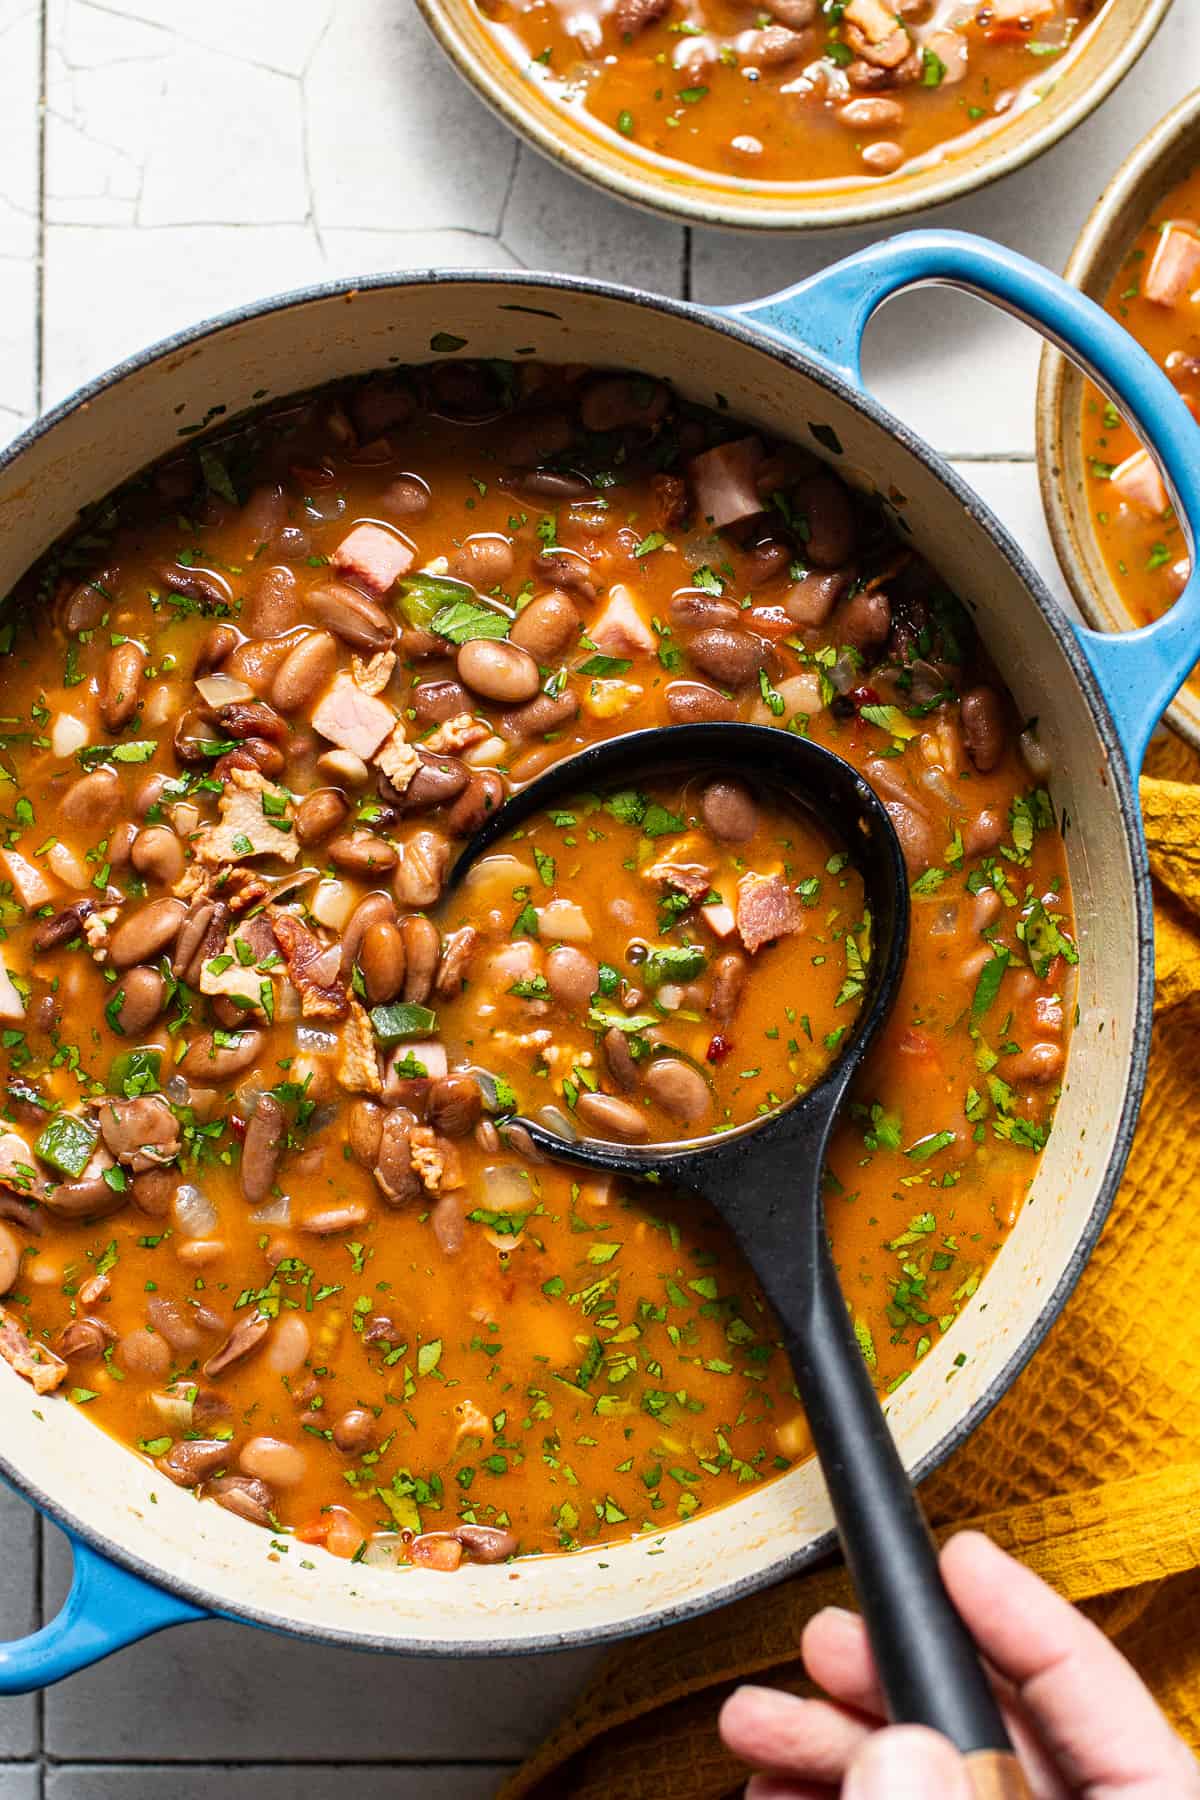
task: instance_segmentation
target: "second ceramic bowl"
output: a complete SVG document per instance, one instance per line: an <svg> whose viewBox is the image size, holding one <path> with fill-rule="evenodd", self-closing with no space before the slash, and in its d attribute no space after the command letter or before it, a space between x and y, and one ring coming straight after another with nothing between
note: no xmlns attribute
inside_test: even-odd
<svg viewBox="0 0 1200 1800"><path fill-rule="evenodd" d="M1037 401L1037 450L1042 500L1058 560L1074 596L1088 622L1100 630L1125 631L1140 623L1113 581L1089 506L1083 409L1087 384L1081 370L1058 351L1048 347L1042 358ZM1200 165L1200 93L1198 89L1163 118L1130 154L1100 198L1079 237L1065 271L1067 280L1101 303L1139 235L1170 191ZM1181 689L1165 717L1200 752L1200 689L1190 684Z"/></svg>
<svg viewBox="0 0 1200 1800"><path fill-rule="evenodd" d="M791 231L871 225L908 216L980 188L1034 159L1086 118L1133 66L1168 12L1172 0L1109 0L1079 45L1044 86L1036 103L968 136L941 157L923 156L892 177L851 183L773 184L702 171L634 151L618 134L591 125L587 115L557 101L545 86L528 78L500 49L474 0L416 0L434 35L470 85L511 127L559 165L625 200L689 223L761 230Z"/></svg>

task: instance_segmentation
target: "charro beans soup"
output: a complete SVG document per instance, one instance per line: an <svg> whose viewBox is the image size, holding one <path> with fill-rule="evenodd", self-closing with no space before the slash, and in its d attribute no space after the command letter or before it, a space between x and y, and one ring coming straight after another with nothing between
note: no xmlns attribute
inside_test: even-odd
<svg viewBox="0 0 1200 1800"><path fill-rule="evenodd" d="M764 183L808 184L883 180L912 164L937 160L965 138L1039 102L1087 26L1103 11L1103 0L474 0L503 52L525 75L597 130L624 140L634 154Z"/></svg>
<svg viewBox="0 0 1200 1800"><path fill-rule="evenodd" d="M1165 612L1186 586L1190 568L1185 538L1156 465L1109 400L1089 383L1084 394L1083 423L1089 505L1111 578L1136 621L1144 625ZM1200 166L1162 201L1135 241L1112 282L1105 304L1166 371L1200 425Z"/></svg>
<svg viewBox="0 0 1200 1800"><path fill-rule="evenodd" d="M872 946L861 886L843 853L767 781L757 792L709 768L575 799L528 822L443 896L449 859L508 792L586 743L637 727L739 718L811 735L859 767L883 798L903 842L915 898L912 948L900 998L833 1145L826 1188L831 1234L862 1351L882 1389L902 1382L968 1302L1017 1215L1051 1125L1073 1007L1071 904L1045 760L982 651L967 609L834 469L841 446L817 424L811 450L768 440L640 375L451 359L299 398L177 454L97 508L22 584L4 627L1 763L0 1354L53 1406L79 1406L171 1481L277 1534L375 1563L452 1568L660 1530L785 1469L810 1447L774 1322L729 1240L695 1201L530 1161L504 1123L518 1108L619 1140L685 1137L751 1120L811 1085L854 1019Z"/></svg>

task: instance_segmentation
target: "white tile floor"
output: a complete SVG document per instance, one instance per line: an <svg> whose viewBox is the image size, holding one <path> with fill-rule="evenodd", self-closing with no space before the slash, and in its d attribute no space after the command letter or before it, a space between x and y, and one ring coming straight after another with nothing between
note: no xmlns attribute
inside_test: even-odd
<svg viewBox="0 0 1200 1800"><path fill-rule="evenodd" d="M686 232L606 201L519 148L447 68L406 0L208 0L0 0L0 439L113 360L176 327L250 297L335 274L427 265L547 267L616 278L714 303L766 293L858 246L861 235L764 243L712 232ZM554 1719L590 1666L587 1655L485 1665L390 1664L295 1644L223 1624L191 1627L134 1649L37 1700L0 1702L0 1800L322 1800L346 1790L365 1800L481 1800ZM867 371L881 397L959 464L1049 576L1054 573L1032 466L1036 341L1019 326L958 296L924 294L895 302L871 333ZM1060 267L1089 205L1132 143L1200 78L1200 5L1179 0L1158 39L1120 92L1048 158L936 220L978 230ZM0 1635L17 1636L58 1605L68 1578L61 1540L0 1490Z"/></svg>

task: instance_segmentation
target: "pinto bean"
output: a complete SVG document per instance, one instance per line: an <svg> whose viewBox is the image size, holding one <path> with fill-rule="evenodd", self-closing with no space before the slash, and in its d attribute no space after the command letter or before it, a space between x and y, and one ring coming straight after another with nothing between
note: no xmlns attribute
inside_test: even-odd
<svg viewBox="0 0 1200 1800"><path fill-rule="evenodd" d="M299 841L305 845L318 842L343 824L349 813L349 806L343 795L334 788L316 789L306 795L297 808L296 819L296 834Z"/></svg>
<svg viewBox="0 0 1200 1800"><path fill-rule="evenodd" d="M119 982L116 993L106 1009L115 1017L120 1034L131 1037L140 1036L160 1015L166 1002L166 984L161 973L150 965L135 965L127 970Z"/></svg>
<svg viewBox="0 0 1200 1800"><path fill-rule="evenodd" d="M140 701L145 655L142 646L133 639L111 648L107 661L100 697L100 713L106 730L113 735L119 734L134 717Z"/></svg>
<svg viewBox="0 0 1200 1800"><path fill-rule="evenodd" d="M300 599L297 578L291 569L282 565L273 565L262 570L251 582L242 613L242 626L252 638L263 639L278 636L296 627L300 617Z"/></svg>
<svg viewBox="0 0 1200 1800"><path fill-rule="evenodd" d="M538 577L551 583L557 588L573 593L586 602L595 601L596 591L589 560L583 553L561 547L539 553L534 560L533 569Z"/></svg>
<svg viewBox="0 0 1200 1800"><path fill-rule="evenodd" d="M792 506L805 517L808 529L802 552L805 561L820 569L837 569L849 562L855 547L856 535L854 513L850 494L844 484L831 475L820 473L803 479L794 486Z"/></svg>
<svg viewBox="0 0 1200 1800"><path fill-rule="evenodd" d="M151 1169L134 1174L130 1188L132 1200L136 1207L148 1217L163 1218L168 1214L178 1180L177 1172L165 1169Z"/></svg>
<svg viewBox="0 0 1200 1800"><path fill-rule="evenodd" d="M248 737L233 750L223 754L213 766L212 772L214 779L225 783L231 770L235 768L258 772L271 779L281 774L286 766L286 759L283 753L277 746L257 737Z"/></svg>
<svg viewBox="0 0 1200 1800"><path fill-rule="evenodd" d="M405 970L405 959L402 935L396 924L390 920L382 920L369 926L364 935L358 957L369 1005L374 1006L394 999L402 988Z"/></svg>
<svg viewBox="0 0 1200 1800"><path fill-rule="evenodd" d="M250 1439L243 1447L238 1456L238 1467L244 1473L264 1481L272 1488L285 1488L298 1485L303 1479L307 1469L307 1457L303 1449L270 1436L262 1435Z"/></svg>
<svg viewBox="0 0 1200 1800"><path fill-rule="evenodd" d="M428 1099L428 1120L440 1134L450 1138L463 1137L471 1132L482 1116L482 1095L477 1081L467 1074L452 1074L435 1080L430 1087Z"/></svg>
<svg viewBox="0 0 1200 1800"><path fill-rule="evenodd" d="M847 571L833 572L808 571L790 590L784 601L785 612L800 626L819 627L827 622L848 584L849 578Z"/></svg>
<svg viewBox="0 0 1200 1800"><path fill-rule="evenodd" d="M401 928L406 964L403 1000L425 1005L432 992L440 948L438 931L432 921L420 914L413 914L403 920Z"/></svg>
<svg viewBox="0 0 1200 1800"><path fill-rule="evenodd" d="M698 1071L676 1057L656 1057L649 1062L643 1077L643 1085L658 1105L673 1118L683 1123L697 1123L708 1117L712 1109L712 1097L707 1083Z"/></svg>
<svg viewBox="0 0 1200 1800"><path fill-rule="evenodd" d="M328 1206L306 1215L299 1223L297 1228L305 1233L320 1237L342 1235L356 1230L366 1224L370 1216L370 1209L364 1201L350 1201Z"/></svg>
<svg viewBox="0 0 1200 1800"><path fill-rule="evenodd" d="M606 1063L610 1074L617 1086L627 1093L634 1091L638 1083L638 1070L625 1034L619 1027L613 1026L604 1035L602 1041Z"/></svg>
<svg viewBox="0 0 1200 1800"><path fill-rule="evenodd" d="M142 826L131 846L130 859L135 870L149 881L156 882L165 887L173 887L183 874L185 863L184 847L171 827L163 825Z"/></svg>
<svg viewBox="0 0 1200 1800"><path fill-rule="evenodd" d="M338 867L360 876L367 877L383 875L396 867L398 859L395 847L386 840L367 830L356 830L338 836L329 843L327 851L330 860Z"/></svg>
<svg viewBox="0 0 1200 1800"><path fill-rule="evenodd" d="M267 1483L258 1478L241 1474L226 1474L206 1483L205 1494L219 1505L252 1524L265 1528L271 1528L275 1502L273 1492Z"/></svg>
<svg viewBox="0 0 1200 1800"><path fill-rule="evenodd" d="M269 705L262 701L237 701L218 707L215 715L219 726L225 734L239 740L264 740L276 746L282 746L288 742L290 731L284 719Z"/></svg>
<svg viewBox="0 0 1200 1800"><path fill-rule="evenodd" d="M97 583L89 581L76 588L68 598L62 616L63 628L69 635L92 630L101 624L109 604L108 600Z"/></svg>
<svg viewBox="0 0 1200 1800"><path fill-rule="evenodd" d="M180 1356L191 1356L203 1345L204 1335L195 1316L196 1309L182 1302L157 1293L146 1302L146 1315L149 1323Z"/></svg>
<svg viewBox="0 0 1200 1800"><path fill-rule="evenodd" d="M124 970L136 964L149 962L169 947L177 937L187 911L186 903L174 897L164 897L143 905L115 926L108 939L109 958L114 968Z"/></svg>
<svg viewBox="0 0 1200 1800"><path fill-rule="evenodd" d="M764 646L761 640L745 631L734 628L716 627L699 632L688 644L689 657L701 671L725 687L736 689L755 679L764 660Z"/></svg>
<svg viewBox="0 0 1200 1800"><path fill-rule="evenodd" d="M422 727L443 723L450 718L472 711L472 703L466 689L458 681L443 679L420 683L412 690L411 703L417 721Z"/></svg>
<svg viewBox="0 0 1200 1800"><path fill-rule="evenodd" d="M575 1110L583 1125L600 1136L628 1142L645 1142L650 1136L649 1123L639 1108L631 1103L600 1092L586 1092L579 1095Z"/></svg>
<svg viewBox="0 0 1200 1800"><path fill-rule="evenodd" d="M1006 737L1003 703L995 689L981 684L963 693L960 703L960 721L964 742L972 764L980 773L988 773L996 767L1004 753Z"/></svg>
<svg viewBox="0 0 1200 1800"><path fill-rule="evenodd" d="M91 1362L99 1360L116 1338L116 1332L107 1322L92 1316L83 1316L70 1322L61 1333L56 1346L58 1354L69 1362ZM0 1294L6 1291L3 1284L3 1268L0 1266ZM0 1249L0 1265L4 1262Z"/></svg>
<svg viewBox="0 0 1200 1800"><path fill-rule="evenodd" d="M518 1541L512 1532L498 1527L470 1524L463 1524L456 1527L453 1534L474 1562L482 1564L497 1564L516 1554Z"/></svg>
<svg viewBox="0 0 1200 1800"><path fill-rule="evenodd" d="M193 666L193 677L200 678L209 675L218 669L237 647L240 640L238 632L231 625L219 624L213 627L202 642Z"/></svg>
<svg viewBox="0 0 1200 1800"><path fill-rule="evenodd" d="M322 626L353 649L370 654L390 648L396 638L396 627L385 611L356 589L338 582L329 582L313 588L307 596L308 609Z"/></svg>
<svg viewBox="0 0 1200 1800"><path fill-rule="evenodd" d="M862 162L873 172L879 174L890 174L900 167L905 160L905 153L898 143L888 140L879 140L864 147L860 153Z"/></svg>
<svg viewBox="0 0 1200 1800"><path fill-rule="evenodd" d="M116 1360L125 1371L155 1379L165 1376L171 1364L171 1353L168 1345L162 1337L146 1328L138 1328L124 1335L116 1346Z"/></svg>
<svg viewBox="0 0 1200 1800"><path fill-rule="evenodd" d="M425 907L433 905L441 894L449 859L449 844L441 833L427 829L415 832L403 845L401 857L394 877L393 888L397 902L402 906Z"/></svg>
<svg viewBox="0 0 1200 1800"><path fill-rule="evenodd" d="M389 484L378 501L379 510L387 517L403 519L421 516L428 510L431 496L428 487L421 478L413 475L402 475Z"/></svg>
<svg viewBox="0 0 1200 1800"><path fill-rule="evenodd" d="M202 1371L208 1379L214 1379L260 1350L270 1330L272 1321L268 1316L256 1311L240 1318L222 1344L203 1364Z"/></svg>
<svg viewBox="0 0 1200 1800"><path fill-rule="evenodd" d="M461 1249L465 1234L465 1208L461 1191L455 1190L440 1195L432 1210L430 1224L439 1247L445 1255L456 1255Z"/></svg>
<svg viewBox="0 0 1200 1800"><path fill-rule="evenodd" d="M673 594L667 605L668 617L673 625L682 629L700 631L713 628L725 629L736 626L740 616L740 608L733 602L696 590L684 589Z"/></svg>
<svg viewBox="0 0 1200 1800"><path fill-rule="evenodd" d="M217 1046L211 1033L206 1033L193 1040L178 1067L185 1079L200 1087L220 1086L253 1066L261 1055L265 1042L265 1035L261 1030L247 1029L225 1034L230 1041Z"/></svg>
<svg viewBox="0 0 1200 1800"><path fill-rule="evenodd" d="M1002 813L992 808L984 808L963 826L963 837L964 855L970 857L995 848L1003 839L1005 831L1005 821Z"/></svg>
<svg viewBox="0 0 1200 1800"><path fill-rule="evenodd" d="M1005 1080L1011 1083L1023 1081L1038 1084L1044 1084L1057 1080L1062 1071L1065 1060L1065 1053L1061 1045L1047 1042L1039 1042L1020 1052L1004 1059L1001 1065Z"/></svg>
<svg viewBox="0 0 1200 1800"><path fill-rule="evenodd" d="M558 696L539 694L524 705L504 714L500 721L500 729L506 737L529 738L548 735L559 730L574 720L579 712L579 697L568 687Z"/></svg>
<svg viewBox="0 0 1200 1800"><path fill-rule="evenodd" d="M838 107L837 116L840 123L855 131L870 131L892 129L903 123L905 112L903 103L898 100L882 96L866 96L856 98Z"/></svg>
<svg viewBox="0 0 1200 1800"><path fill-rule="evenodd" d="M478 939L478 933L474 927L466 925L449 934L442 944L435 982L435 992L440 999L451 999L459 994L466 979L466 973Z"/></svg>
<svg viewBox="0 0 1200 1800"><path fill-rule="evenodd" d="M347 1140L357 1162L370 1168L377 1160L385 1115L384 1109L372 1100L360 1098L353 1101L349 1110L347 1122Z"/></svg>
<svg viewBox="0 0 1200 1800"><path fill-rule="evenodd" d="M115 816L121 802L121 784L118 776L113 768L101 767L75 780L64 794L59 805L59 816L65 823L85 829L96 829L110 822Z"/></svg>
<svg viewBox="0 0 1200 1800"><path fill-rule="evenodd" d="M484 770L472 776L463 791L444 813L445 828L452 839L472 836L498 808L504 797L504 780L495 770Z"/></svg>
<svg viewBox="0 0 1200 1800"><path fill-rule="evenodd" d="M419 1199L424 1190L420 1180L412 1165L411 1144L412 1115L398 1107L387 1112L383 1124L378 1154L374 1170L376 1181L388 1205L394 1207Z"/></svg>
<svg viewBox="0 0 1200 1800"><path fill-rule="evenodd" d="M39 923L33 934L34 948L40 952L50 950L70 941L81 934L84 920L96 910L95 903L90 900L80 900Z"/></svg>
<svg viewBox="0 0 1200 1800"><path fill-rule="evenodd" d="M735 706L727 697L703 683L687 681L677 681L669 684L666 691L667 711L673 724L686 724L733 720L736 715Z"/></svg>
<svg viewBox="0 0 1200 1800"><path fill-rule="evenodd" d="M859 592L842 604L833 622L833 635L836 642L850 645L866 656L880 650L890 636L892 621L892 610L887 595L878 590Z"/></svg>
<svg viewBox="0 0 1200 1800"><path fill-rule="evenodd" d="M9 1225L0 1222L0 1296L9 1293L16 1284L19 1276L23 1251L21 1242Z"/></svg>
<svg viewBox="0 0 1200 1800"><path fill-rule="evenodd" d="M302 638L283 660L272 682L270 692L272 704L282 713L294 712L311 705L331 680L338 666L339 650L336 638L329 631L314 631Z"/></svg>
<svg viewBox="0 0 1200 1800"><path fill-rule="evenodd" d="M365 1408L350 1408L334 1424L331 1435L335 1447L345 1455L357 1456L373 1448L377 1437L377 1424L374 1414Z"/></svg>
<svg viewBox="0 0 1200 1800"><path fill-rule="evenodd" d="M585 1008L599 985L599 971L597 959L574 946L558 945L548 953L545 966L546 979L552 996L562 1006L575 1010Z"/></svg>
<svg viewBox="0 0 1200 1800"><path fill-rule="evenodd" d="M707 783L702 795L701 808L704 821L712 835L721 843L741 844L751 840L758 828L759 818L757 803L745 784L734 779L723 778Z"/></svg>
<svg viewBox="0 0 1200 1800"><path fill-rule="evenodd" d="M435 758L417 749L422 762L398 800L405 813L432 809L453 801L470 782L470 773L464 764L453 758Z"/></svg>
<svg viewBox="0 0 1200 1800"><path fill-rule="evenodd" d="M563 592L553 591L536 597L520 612L511 629L509 641L531 655L538 663L545 664L562 655L577 641L581 628L580 616L570 597Z"/></svg>
<svg viewBox="0 0 1200 1800"><path fill-rule="evenodd" d="M230 908L223 902L197 900L189 909L186 919L178 935L172 960L172 973L178 979L183 979L191 986L198 986L203 963L220 952L223 946Z"/></svg>
<svg viewBox="0 0 1200 1800"><path fill-rule="evenodd" d="M505 582L512 573L515 563L515 553L509 540L502 535L489 533L470 536L450 558L450 574L485 592Z"/></svg>
<svg viewBox="0 0 1200 1800"><path fill-rule="evenodd" d="M156 1094L123 1099L107 1097L100 1104L99 1121L103 1142L112 1156L137 1171L171 1162L178 1155L180 1147L179 1128L174 1115L166 1101Z"/></svg>
<svg viewBox="0 0 1200 1800"><path fill-rule="evenodd" d="M745 958L739 951L728 951L721 954L713 964L711 993L708 1009L719 1024L724 1025L732 1019L744 991L748 975L748 966Z"/></svg>
<svg viewBox="0 0 1200 1800"><path fill-rule="evenodd" d="M516 644L497 639L479 638L464 643L458 652L457 669L462 682L474 692L495 703L510 705L530 700L539 691L540 679L537 663L531 655Z"/></svg>
<svg viewBox="0 0 1200 1800"><path fill-rule="evenodd" d="M194 1488L226 1467L230 1459L231 1450L228 1441L195 1439L178 1442L163 1456L156 1459L156 1467L177 1485L189 1489Z"/></svg>
<svg viewBox="0 0 1200 1800"><path fill-rule="evenodd" d="M256 1206L263 1203L274 1185L286 1130L286 1118L280 1102L272 1094L261 1094L246 1127L240 1165L240 1183L243 1196L248 1204Z"/></svg>
<svg viewBox="0 0 1200 1800"><path fill-rule="evenodd" d="M366 896L358 904L348 920L342 936L342 951L339 973L342 982L348 982L367 931L377 922L395 922L396 912L394 901L385 892L374 892Z"/></svg>

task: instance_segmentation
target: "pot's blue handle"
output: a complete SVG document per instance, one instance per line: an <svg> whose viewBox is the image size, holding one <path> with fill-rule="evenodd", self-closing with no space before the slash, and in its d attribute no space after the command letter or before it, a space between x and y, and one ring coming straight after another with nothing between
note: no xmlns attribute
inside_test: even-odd
<svg viewBox="0 0 1200 1800"><path fill-rule="evenodd" d="M1132 771L1138 771L1150 734L1200 655L1200 443L1195 422L1170 382L1132 337L1095 303L1042 266L1006 248L974 235L949 231L919 231L884 240L772 297L726 309L729 315L823 357L854 386L862 388L861 347L866 328L876 308L899 290L928 281L960 288L993 302L1041 331L1076 361L1114 400L1158 458L1189 543L1193 574L1182 595L1165 615L1144 628L1113 636L1077 626L1078 637L1104 694Z"/></svg>
<svg viewBox="0 0 1200 1800"><path fill-rule="evenodd" d="M73 1584L61 1612L40 1631L0 1647L0 1697L38 1691L105 1658L109 1654L169 1626L202 1619L210 1615L115 1565L69 1534L74 1560Z"/></svg>

